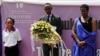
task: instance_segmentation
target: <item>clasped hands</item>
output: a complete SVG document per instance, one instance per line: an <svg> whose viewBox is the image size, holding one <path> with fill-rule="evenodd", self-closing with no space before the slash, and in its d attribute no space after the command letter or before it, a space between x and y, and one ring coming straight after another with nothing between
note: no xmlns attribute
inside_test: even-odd
<svg viewBox="0 0 100 56"><path fill-rule="evenodd" d="M85 46L85 41L79 41L77 44L82 48L86 47Z"/></svg>

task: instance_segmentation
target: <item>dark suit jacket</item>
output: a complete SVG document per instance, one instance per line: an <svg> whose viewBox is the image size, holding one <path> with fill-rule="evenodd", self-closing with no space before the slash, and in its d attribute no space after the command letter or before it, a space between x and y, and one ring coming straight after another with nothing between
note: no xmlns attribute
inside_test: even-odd
<svg viewBox="0 0 100 56"><path fill-rule="evenodd" d="M51 20L49 23L52 25L57 27L56 32L57 30L57 33L61 35L62 34L62 30L63 26L62 28L62 22L60 17L56 15L53 15L52 13ZM42 16L39 20L42 20L47 21L48 16L46 15Z"/></svg>

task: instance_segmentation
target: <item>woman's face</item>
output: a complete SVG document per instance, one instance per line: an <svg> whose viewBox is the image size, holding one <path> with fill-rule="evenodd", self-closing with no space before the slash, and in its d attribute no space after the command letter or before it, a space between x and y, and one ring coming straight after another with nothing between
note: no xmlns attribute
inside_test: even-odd
<svg viewBox="0 0 100 56"><path fill-rule="evenodd" d="M8 29L12 29L12 28L14 24L12 20L8 18L6 21L6 23L5 23Z"/></svg>
<svg viewBox="0 0 100 56"><path fill-rule="evenodd" d="M82 16L85 17L89 16L88 15L88 12L86 8L80 8Z"/></svg>

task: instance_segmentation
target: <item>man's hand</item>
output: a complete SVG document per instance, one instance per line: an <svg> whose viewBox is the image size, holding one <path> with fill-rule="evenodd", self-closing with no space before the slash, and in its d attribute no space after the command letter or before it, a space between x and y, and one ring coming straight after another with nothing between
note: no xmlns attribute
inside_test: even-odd
<svg viewBox="0 0 100 56"><path fill-rule="evenodd" d="M51 47L53 47L55 45L51 43L47 44Z"/></svg>

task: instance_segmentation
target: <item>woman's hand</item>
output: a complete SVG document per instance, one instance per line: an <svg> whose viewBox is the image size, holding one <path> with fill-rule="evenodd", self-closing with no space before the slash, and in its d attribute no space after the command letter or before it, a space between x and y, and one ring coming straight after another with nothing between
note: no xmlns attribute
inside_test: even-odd
<svg viewBox="0 0 100 56"><path fill-rule="evenodd" d="M84 48L85 46L85 41L79 41L78 44L81 48Z"/></svg>

